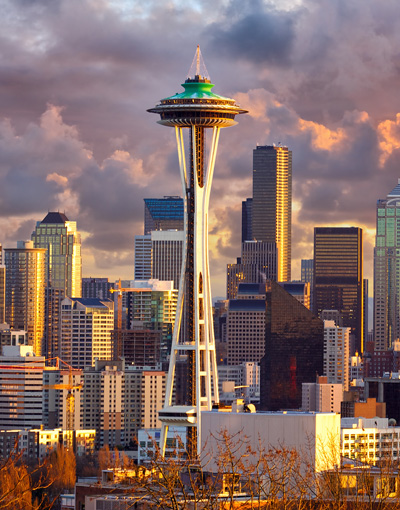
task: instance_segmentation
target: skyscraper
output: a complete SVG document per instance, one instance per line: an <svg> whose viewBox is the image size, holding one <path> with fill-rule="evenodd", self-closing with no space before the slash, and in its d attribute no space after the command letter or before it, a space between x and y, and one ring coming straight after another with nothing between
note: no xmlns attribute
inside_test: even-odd
<svg viewBox="0 0 400 510"><path fill-rule="evenodd" d="M208 259L208 208L220 128L232 126L236 123L234 119L237 114L247 113L231 99L219 96L212 91L213 85L210 81L198 47L187 79L182 85L185 91L161 100L160 104L148 111L160 115L159 124L175 128L179 159L182 189L185 196L185 225L184 258L182 264L186 270L182 272L170 364L164 407L159 417L163 423L161 445L164 452L166 435L169 423L179 424L188 427L188 450L191 457L200 452L201 443L200 432L201 410L211 410L213 403L218 400L218 389ZM172 406L172 392L176 357L184 352L188 359L188 405L177 409ZM190 148L188 158L186 158L183 139L183 128L190 129ZM180 335L180 325L184 300L187 306L184 334ZM212 139L208 147L208 159L205 152L206 132L207 128L212 129Z"/></svg>
<svg viewBox="0 0 400 510"><path fill-rule="evenodd" d="M292 153L287 147L279 146L258 146L253 151L253 188L252 215L252 237L257 240L271 243L276 242L278 246L278 281L291 281L291 223L292 201Z"/></svg>
<svg viewBox="0 0 400 510"><path fill-rule="evenodd" d="M75 221L70 221L65 214L58 212L49 212L41 222L37 222L36 227L31 236L35 248L46 248L46 276L45 309L44 353L49 359L59 355L59 333L60 303L64 297L81 297L82 281L81 237Z"/></svg>
<svg viewBox="0 0 400 510"><path fill-rule="evenodd" d="M265 295L265 285L253 283L252 284L240 283L237 298L229 300L226 322L227 362L228 365L237 365L243 362L259 362L264 355L265 351L265 318L266 314Z"/></svg>
<svg viewBox="0 0 400 510"><path fill-rule="evenodd" d="M150 198L144 199L145 204L144 223L144 235L149 234L153 231L160 230L183 230L184 214L184 203L182 198L178 196L165 196L162 198Z"/></svg>
<svg viewBox="0 0 400 510"><path fill-rule="evenodd" d="M46 250L42 248L35 249L31 241L22 241L17 243L17 248L5 249L6 283L6 314L6 321L12 329L27 330L28 344L32 346L34 353L38 356L42 355L43 349L45 306L45 260Z"/></svg>
<svg viewBox="0 0 400 510"><path fill-rule="evenodd" d="M258 241L245 241L242 245L242 255L239 262L235 264L228 264L227 269L227 299L236 299L238 288L239 283L264 283L268 279L276 280L278 272L277 263L277 246L275 242L271 243Z"/></svg>
<svg viewBox="0 0 400 510"><path fill-rule="evenodd" d="M363 264L362 229L358 227L317 227L314 231L314 312L319 316L323 310L338 310L342 318L343 326L351 328L351 355L356 351L360 353L363 351L364 328L363 311Z"/></svg>
<svg viewBox="0 0 400 510"><path fill-rule="evenodd" d="M393 346L394 341L400 337L400 178L396 187L387 195L386 199L381 199L377 201L376 239L374 253L374 335L375 349L384 351Z"/></svg>
<svg viewBox="0 0 400 510"><path fill-rule="evenodd" d="M47 286L64 291L64 295L70 297L81 297L82 260L81 257L81 237L75 221L70 221L65 214L58 212L49 212L41 222L37 222L36 227L32 235L32 239L35 248L47 248L46 258L47 280Z"/></svg>
<svg viewBox="0 0 400 510"><path fill-rule="evenodd" d="M253 239L252 230L252 204L253 198L248 198L242 202L242 244L246 241L250 241Z"/></svg>
<svg viewBox="0 0 400 510"><path fill-rule="evenodd" d="M146 280L155 279L163 281L174 281L174 288L178 289L180 278L182 262L182 250L184 239L184 232L177 230L167 230L163 231L152 231L150 234L135 236L135 280Z"/></svg>
<svg viewBox="0 0 400 510"><path fill-rule="evenodd" d="M276 411L282 409L298 409L302 402L302 383L315 381L316 373L322 374L323 368L324 334L323 322L275 281L268 281L266 287L266 321L265 354L260 363L260 404L262 410Z"/></svg>

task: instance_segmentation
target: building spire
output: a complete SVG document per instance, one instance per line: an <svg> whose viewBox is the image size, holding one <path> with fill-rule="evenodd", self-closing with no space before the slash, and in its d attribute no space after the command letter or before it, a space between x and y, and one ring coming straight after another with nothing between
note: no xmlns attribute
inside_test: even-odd
<svg viewBox="0 0 400 510"><path fill-rule="evenodd" d="M190 68L187 77L187 81L211 81L201 53L199 44L197 48Z"/></svg>

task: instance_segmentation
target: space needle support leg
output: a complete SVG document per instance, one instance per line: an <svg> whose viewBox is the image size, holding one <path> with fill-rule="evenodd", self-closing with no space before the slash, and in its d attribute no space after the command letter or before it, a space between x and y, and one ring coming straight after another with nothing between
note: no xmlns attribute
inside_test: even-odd
<svg viewBox="0 0 400 510"><path fill-rule="evenodd" d="M166 389L164 403L164 408L172 405L173 384L175 375L175 368L177 353L177 346L179 342L183 312L184 297L185 279L187 232L187 207L186 198L187 176L182 127L175 127L180 171L182 188L182 195L184 197L184 238L182 248L182 261L179 288L178 299L174 327L170 358L169 368L166 385ZM160 448L160 452L163 458L165 455L165 450L168 431L168 425L163 422L161 427Z"/></svg>
<svg viewBox="0 0 400 510"><path fill-rule="evenodd" d="M207 313L205 320L206 322L205 327L208 332L208 337L209 341L206 344L206 353L208 366L206 384L206 388L208 399L209 410L211 410L211 401L215 402L219 402L219 395L216 372L217 371L214 333L212 309L212 302L209 269L208 223L208 213L211 188L219 139L220 127L214 125L212 135L212 140L208 165L204 196L205 228L206 233L204 247L204 255L205 267L204 271L206 276L204 293L205 297L205 306Z"/></svg>

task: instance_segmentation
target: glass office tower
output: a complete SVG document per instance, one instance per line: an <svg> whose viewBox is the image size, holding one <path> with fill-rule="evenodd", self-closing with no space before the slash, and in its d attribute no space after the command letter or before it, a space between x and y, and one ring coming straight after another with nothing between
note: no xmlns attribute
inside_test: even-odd
<svg viewBox="0 0 400 510"><path fill-rule="evenodd" d="M400 297L400 178L397 185L385 198L377 201L377 209L376 241L374 252L374 341L376 350L387 350L400 335L400 319L399 315Z"/></svg>
<svg viewBox="0 0 400 510"><path fill-rule="evenodd" d="M352 355L356 350L360 354L363 350L363 329L364 325L363 314L363 266L362 229L358 227L316 227L314 231L314 283L313 294L314 303L313 310L319 317L323 310L338 310L342 319L343 325L351 328L352 342Z"/></svg>
<svg viewBox="0 0 400 510"><path fill-rule="evenodd" d="M291 224L292 202L292 153L287 147L279 146L258 146L253 151L253 188L252 215L252 238L258 241L269 242L276 242L278 246L278 281L291 281Z"/></svg>
<svg viewBox="0 0 400 510"><path fill-rule="evenodd" d="M69 221L65 214L58 212L49 212L41 222L37 222L36 227L31 236L35 248L46 248L46 278L45 311L45 328L43 353L48 359L60 355L59 334L59 320L61 311L60 306L62 299L68 297L81 298L82 283L81 237L75 221Z"/></svg>
<svg viewBox="0 0 400 510"><path fill-rule="evenodd" d="M300 409L302 401L302 383L315 382L316 374L323 374L324 330L323 322L293 296L276 282L268 281L266 285L265 354L260 363L260 410L276 411L284 409Z"/></svg>
<svg viewBox="0 0 400 510"><path fill-rule="evenodd" d="M160 230L183 230L184 226L184 203L182 198L178 196L165 196L162 198L150 198L144 199L145 204L144 221L144 234L149 234L153 231Z"/></svg>

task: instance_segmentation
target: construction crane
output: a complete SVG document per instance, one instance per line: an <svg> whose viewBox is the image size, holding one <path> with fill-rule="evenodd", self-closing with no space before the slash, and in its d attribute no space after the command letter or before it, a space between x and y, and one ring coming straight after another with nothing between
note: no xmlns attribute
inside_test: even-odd
<svg viewBox="0 0 400 510"><path fill-rule="evenodd" d="M117 284L117 288L111 288L110 291L112 293L118 292L117 299L117 330L120 331L122 330L122 293L125 292L139 292L152 291L152 289L150 288L122 288L121 285L121 280L120 278Z"/></svg>
<svg viewBox="0 0 400 510"><path fill-rule="evenodd" d="M56 356L56 369L60 370L60 362L65 365L68 369L68 383L57 384L49 385L43 385L43 389L47 389L68 390L66 400L66 417L67 449L73 449L74 445L73 436L74 438L75 420L75 398L74 391L82 389L83 385L82 383L76 384L73 383L73 367L68 364Z"/></svg>

